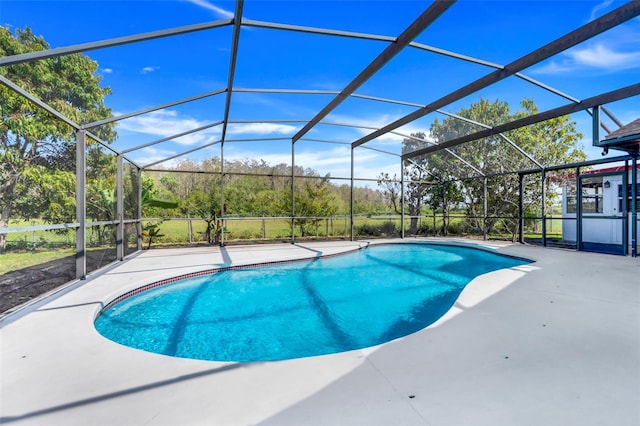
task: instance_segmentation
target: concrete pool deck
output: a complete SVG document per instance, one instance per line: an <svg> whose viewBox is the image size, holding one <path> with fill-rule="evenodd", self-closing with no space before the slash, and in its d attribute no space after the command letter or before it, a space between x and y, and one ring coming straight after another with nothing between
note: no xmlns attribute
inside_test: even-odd
<svg viewBox="0 0 640 426"><path fill-rule="evenodd" d="M130 289L166 278L228 264L245 264L337 253L367 245L368 241L356 241L152 250L143 252L0 319L0 424L19 425L498 425L640 425L640 259L492 242L464 241L503 253L532 259L536 263L482 275L467 286L450 311L436 323L419 332L376 347L330 355L275 362L227 363L180 359L130 349L103 338L93 328L93 319L104 304Z"/></svg>

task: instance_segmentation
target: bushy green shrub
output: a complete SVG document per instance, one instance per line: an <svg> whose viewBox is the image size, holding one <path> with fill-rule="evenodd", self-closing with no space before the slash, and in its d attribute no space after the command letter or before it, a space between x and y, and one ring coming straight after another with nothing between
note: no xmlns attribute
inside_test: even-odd
<svg viewBox="0 0 640 426"><path fill-rule="evenodd" d="M249 229L243 229L241 230L235 230L231 233L226 236L226 239L241 240L251 240L262 239L262 235L261 232Z"/></svg>
<svg viewBox="0 0 640 426"><path fill-rule="evenodd" d="M447 227L447 234L450 235L462 235L465 227L463 222L459 222L450 222Z"/></svg>
<svg viewBox="0 0 640 426"><path fill-rule="evenodd" d="M434 230L433 225L426 222L422 222L419 226L417 230L417 234L421 236L431 236L435 234Z"/></svg>
<svg viewBox="0 0 640 426"><path fill-rule="evenodd" d="M374 224L368 223L364 224L355 228L355 233L360 236L377 236L375 237L384 236L391 237L399 234L395 223L391 221L385 221L387 222Z"/></svg>

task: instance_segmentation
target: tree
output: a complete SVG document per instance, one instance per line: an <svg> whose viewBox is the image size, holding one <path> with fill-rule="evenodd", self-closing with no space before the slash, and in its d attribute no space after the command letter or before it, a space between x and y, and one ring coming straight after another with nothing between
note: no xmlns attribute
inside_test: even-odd
<svg viewBox="0 0 640 426"><path fill-rule="evenodd" d="M353 189L353 202L354 214L365 214L388 213L388 210L384 202L382 191L372 189L368 187L361 187L355 186ZM338 198L337 203L337 214L349 214L351 205L351 185L345 184L333 188Z"/></svg>
<svg viewBox="0 0 640 426"><path fill-rule="evenodd" d="M0 129L0 192L0 226L7 227L16 201L24 194L29 185L21 185L29 168L37 165L71 171L73 166L74 130L7 87L0 85L0 111L2 118ZM97 63L81 53L63 56L7 66L0 69L2 75L77 123L82 124L110 117L112 111L104 105L104 99L111 90L100 86L100 77L96 75ZM0 56L8 56L49 49L44 38L34 35L30 28L18 29L13 35L8 28L0 27ZM98 136L106 142L114 140L116 135L109 124L96 130ZM0 253L5 252L6 242L4 233L0 238Z"/></svg>
<svg viewBox="0 0 640 426"><path fill-rule="evenodd" d="M310 226L315 226L324 218L335 214L337 210L336 197L329 179L329 174L321 178L316 177L300 179L295 180L297 183L294 194L295 206L295 213L294 224L299 226L302 238L310 234ZM284 215L291 215L291 189L282 192L278 204L279 211ZM309 169L306 173L310 174Z"/></svg>
<svg viewBox="0 0 640 426"><path fill-rule="evenodd" d="M418 220L425 205L431 207L433 212L441 204L443 187L441 185L445 178L440 161L436 161L439 157L435 157L431 162L424 159L405 162L404 173L404 200L400 200L401 189L399 180L395 173L392 178L388 173L381 173L378 177L378 185L382 187L390 205L397 214L401 213L400 202L402 201L408 208L408 213L410 217L410 226L409 233L415 235L418 230ZM404 138L403 143L403 153L419 149L427 145L425 132L412 133L413 138Z"/></svg>
<svg viewBox="0 0 640 426"><path fill-rule="evenodd" d="M223 230L223 224L221 219L224 209L220 204L220 195L219 191L202 192L196 189L190 196L186 207L188 211L203 219L206 223L206 227L204 233L204 237L209 244L215 243L219 243Z"/></svg>
<svg viewBox="0 0 640 426"><path fill-rule="evenodd" d="M512 172L536 167L531 160L520 153L507 141L498 134L484 139L456 146L450 150L466 162L451 157L451 161L442 162L439 168L449 180L456 180L466 206L467 223L477 231L485 230L488 234L497 229L515 234L516 230L518 210L518 176ZM583 137L576 129L576 123L571 121L567 115L505 133L507 138L543 165L551 165L582 161L587 157L577 142ZM532 100L524 99L521 103L522 110L512 112L507 102L497 100L493 103L482 98L478 103L473 104L468 108L462 108L456 115L487 125L493 126L538 113L537 107ZM439 143L478 131L477 125L451 117L440 122L436 119L430 130L431 137ZM483 206L484 192L483 181L474 169L487 176L503 173L511 173L489 178L487 182L487 203L488 209L486 221L480 219L484 216ZM539 189L529 187L524 199L533 201L539 199ZM432 161L427 157L421 161L427 162Z"/></svg>
<svg viewBox="0 0 640 426"><path fill-rule="evenodd" d="M40 218L49 223L67 223L75 221L75 173L63 170L50 170L43 166L36 165L25 169L16 191L24 195L18 198L14 204L14 208L24 220ZM68 230L59 230L60 233Z"/></svg>

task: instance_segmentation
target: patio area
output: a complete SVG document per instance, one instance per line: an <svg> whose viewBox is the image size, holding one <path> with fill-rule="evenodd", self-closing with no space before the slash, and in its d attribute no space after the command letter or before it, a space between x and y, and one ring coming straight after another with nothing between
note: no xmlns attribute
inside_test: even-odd
<svg viewBox="0 0 640 426"><path fill-rule="evenodd" d="M356 249L390 240L329 242L149 250L134 255L0 319L0 423L11 425L230 425L268 424L277 425L639 425L640 421L640 263L637 258L577 252L506 243L445 239L424 239L428 241L484 246L497 252L532 259L536 263L482 275L467 286L451 310L437 322L419 332L375 347L330 355L275 362L225 363L174 358L131 349L107 340L96 332L92 323L102 306L122 293L165 278L220 266L314 257Z"/></svg>

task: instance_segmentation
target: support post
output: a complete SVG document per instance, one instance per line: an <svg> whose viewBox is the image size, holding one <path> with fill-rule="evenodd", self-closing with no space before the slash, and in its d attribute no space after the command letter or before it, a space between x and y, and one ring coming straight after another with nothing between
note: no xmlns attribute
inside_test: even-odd
<svg viewBox="0 0 640 426"><path fill-rule="evenodd" d="M124 260L124 209L123 194L124 190L123 185L123 156L120 152L117 156L116 186L116 217L118 222L116 226L116 258L121 261Z"/></svg>
<svg viewBox="0 0 640 426"><path fill-rule="evenodd" d="M224 167L224 140L220 144L221 162L221 170L220 174L221 180L220 187L221 185L221 193L220 216L221 225L220 234L220 238L219 245L224 247L225 223L224 217L225 213L225 203L224 188L225 190L224 182L225 178ZM214 232L217 232L217 224L214 224Z"/></svg>
<svg viewBox="0 0 640 426"><path fill-rule="evenodd" d="M627 202L629 195L628 187L629 179L629 161L625 159L624 165L624 169L622 177L622 194L621 194L623 202L622 217L622 228L623 236L622 234L623 255L626 256L628 255L629 237L629 205L628 207Z"/></svg>
<svg viewBox="0 0 640 426"><path fill-rule="evenodd" d="M631 257L638 257L637 247L638 241L638 210L639 206L637 201L639 197L638 176L637 168L638 166L638 157L637 155L632 158L631 167L631 207Z"/></svg>
<svg viewBox="0 0 640 426"><path fill-rule="evenodd" d="M541 172L541 205L542 227L542 242L543 248L547 246L546 222L546 171L544 168Z"/></svg>
<svg viewBox="0 0 640 426"><path fill-rule="evenodd" d="M579 165L576 169L576 250L581 251L583 247L582 246L582 185L580 173L580 168Z"/></svg>
<svg viewBox="0 0 640 426"><path fill-rule="evenodd" d="M291 243L294 244L295 242L295 191L294 181L295 179L295 143L292 139L291 164Z"/></svg>
<svg viewBox="0 0 640 426"><path fill-rule="evenodd" d="M597 105L592 108L592 138L593 146L597 146L600 141L600 116L601 106Z"/></svg>
<svg viewBox="0 0 640 426"><path fill-rule="evenodd" d="M76 231L76 279L86 279L87 270L86 261L86 166L86 131L79 129L76 133L76 220L79 225Z"/></svg>
<svg viewBox="0 0 640 426"><path fill-rule="evenodd" d="M518 241L522 244L524 244L524 175L519 173L519 184L518 188L519 198L519 210L518 231Z"/></svg>
<svg viewBox="0 0 640 426"><path fill-rule="evenodd" d="M443 212L443 218L442 216L443 225L443 236L447 237L447 223L446 221L448 213L448 209L446 195L446 186L447 182L443 182L442 187Z"/></svg>
<svg viewBox="0 0 640 426"><path fill-rule="evenodd" d="M487 180L486 176L483 176L483 240L487 241L487 236L488 230L487 226L488 208L488 199L487 184Z"/></svg>
<svg viewBox="0 0 640 426"><path fill-rule="evenodd" d="M137 211L136 215L137 221L136 220L137 243L137 249L138 251L142 250L142 188L142 169L137 167Z"/></svg>
<svg viewBox="0 0 640 426"><path fill-rule="evenodd" d="M405 238L405 218L404 187L404 177L405 171L404 164L404 160L401 159L401 184L400 193L401 215L401 239Z"/></svg>
<svg viewBox="0 0 640 426"><path fill-rule="evenodd" d="M356 148L351 147L351 157L350 166L351 170L350 181L351 186L350 189L350 241L354 241L354 149Z"/></svg>

